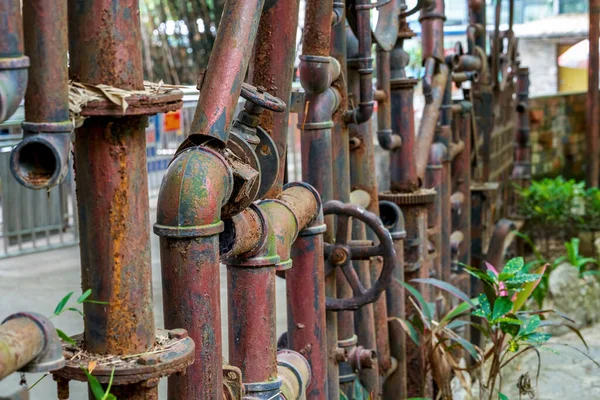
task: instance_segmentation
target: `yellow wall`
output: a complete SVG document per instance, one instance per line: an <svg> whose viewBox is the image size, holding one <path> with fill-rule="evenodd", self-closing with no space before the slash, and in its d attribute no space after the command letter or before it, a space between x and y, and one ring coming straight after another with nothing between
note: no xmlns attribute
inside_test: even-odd
<svg viewBox="0 0 600 400"><path fill-rule="evenodd" d="M558 66L558 92L574 92L587 91L588 78L587 69L585 68L568 68ZM565 45L559 44L557 53L559 57L561 55L573 45L569 44Z"/></svg>

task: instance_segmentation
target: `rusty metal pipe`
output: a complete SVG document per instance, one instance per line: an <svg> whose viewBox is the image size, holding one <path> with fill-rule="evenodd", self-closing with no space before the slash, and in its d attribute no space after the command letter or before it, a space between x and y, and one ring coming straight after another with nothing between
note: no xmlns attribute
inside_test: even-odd
<svg viewBox="0 0 600 400"><path fill-rule="evenodd" d="M349 65L353 65L359 75L360 91L356 97L359 99L357 107L347 112L345 116L345 122L359 124L366 122L371 118L374 107L374 93L372 79L373 71L372 64L373 60L371 50L372 41L371 40L372 35L370 23L370 12L371 4L369 0L357 0L355 8L356 12L358 51L354 56L348 56L348 61Z"/></svg>
<svg viewBox="0 0 600 400"><path fill-rule="evenodd" d="M68 76L67 61L68 42L67 25L67 2L25 0L23 4L24 20L25 51L29 56L31 64L27 89L25 96L25 121L22 125L25 138L11 152L10 164L13 175L21 184L32 189L50 188L63 180L68 171L71 149L71 137L73 126L69 119Z"/></svg>
<svg viewBox="0 0 600 400"><path fill-rule="evenodd" d="M483 66L483 62L478 55L471 55L465 54L457 57L457 61L453 66L453 70L459 72L478 72L482 70Z"/></svg>
<svg viewBox="0 0 600 400"><path fill-rule="evenodd" d="M517 71L517 123L515 135L516 148L515 149L515 160L514 167L511 178L519 180L522 184L531 179L531 149L530 138L529 115L529 107L528 103L529 97L529 68L519 68Z"/></svg>
<svg viewBox="0 0 600 400"><path fill-rule="evenodd" d="M256 38L253 56L249 68L250 82L255 86L263 86L267 92L283 100L289 105L294 66L299 7L299 0L278 0L274 2L268 2L263 9ZM277 148L280 162L276 181L264 198L275 198L282 190L285 170L287 166L286 162L287 146L288 124L290 110L287 106L284 112L279 113L265 112L261 113L259 125L273 138Z"/></svg>
<svg viewBox="0 0 600 400"><path fill-rule="evenodd" d="M426 7L421 10L419 20L421 24L422 34L422 56L423 60L427 60L429 58L433 58L439 63L444 63L444 35L443 26L446 19L444 12L444 0L433 0L433 7L429 8Z"/></svg>
<svg viewBox="0 0 600 400"><path fill-rule="evenodd" d="M244 79L252 52L264 3L264 0L227 0L225 4L206 72L199 80L198 84L200 95L189 133L190 139L197 144L201 143L203 137L213 138L222 144L227 143L230 129Z"/></svg>
<svg viewBox="0 0 600 400"><path fill-rule="evenodd" d="M0 3L0 18L3 22L0 26L0 65L0 124L14 114L22 100L24 96L27 85L28 75L29 58L23 54L23 26L21 12L21 0L10 0Z"/></svg>
<svg viewBox="0 0 600 400"><path fill-rule="evenodd" d="M378 111L377 109L378 125L377 136L379 145L386 150L394 150L401 146L402 142L401 136L394 134L392 129L391 104L391 91L390 82L391 78L390 57L390 51L384 51L379 45L377 48L377 89L383 94L378 102Z"/></svg>
<svg viewBox="0 0 600 400"><path fill-rule="evenodd" d="M285 272L286 278L287 315L288 337L290 348L300 353L308 360L311 370L310 383L306 391L306 399L317 400L328 398L329 382L334 386L338 387L338 381L328 381L328 358L326 324L325 289L323 247L323 234L326 229L321 211L313 222L301 232L292 247L293 268Z"/></svg>
<svg viewBox="0 0 600 400"><path fill-rule="evenodd" d="M119 118L100 116L90 118L76 132L75 160L81 255L82 289L91 289L101 300L110 303L109 307L88 303L84 304L84 337L87 350L99 354L136 354L145 351L155 343L154 317L152 307L151 271L145 131L147 120L145 116L130 116ZM70 62L70 79L89 84L106 84L128 90L143 88L143 77L138 0L123 0L116 9L112 0L69 0L68 5Z"/></svg>
<svg viewBox="0 0 600 400"><path fill-rule="evenodd" d="M41 353L45 343L45 339L42 331L38 325L32 320L28 318L17 318L4 322L0 327L0 366L0 380L20 369L34 359Z"/></svg>
<svg viewBox="0 0 600 400"><path fill-rule="evenodd" d="M434 138L440 112L440 108L443 99L447 81L449 75L449 71L447 66L443 64L438 64L438 73L433 76L431 88L432 101L424 107L418 134L415 152L414 156L416 160L416 170L418 178L423 181L427 165L430 148Z"/></svg>
<svg viewBox="0 0 600 400"><path fill-rule="evenodd" d="M303 44L303 54L306 55L320 56L325 57L329 55L330 51L331 25L331 21L333 10L333 2L330 0L307 0L305 8L305 21Z"/></svg>
<svg viewBox="0 0 600 400"><path fill-rule="evenodd" d="M286 400L303 400L307 398L307 388L310 382L311 374L311 369L309 364L305 358L299 353L291 350L286 349L278 351L277 356L277 369L279 378L282 380L281 393Z"/></svg>
<svg viewBox="0 0 600 400"><path fill-rule="evenodd" d="M393 239L397 262L392 283L386 290L387 309L390 320L388 324L390 347L390 354L398 362L398 366L388 377L384 383L384 398L391 398L395 396L406 394L406 335L403 329L395 318L404 319L406 314L405 305L405 297L404 288L398 283L404 280L404 240L406 236L404 216L399 206L389 201L381 201L379 205L381 218L384 225L388 228Z"/></svg>
<svg viewBox="0 0 600 400"><path fill-rule="evenodd" d="M589 0L589 53L588 76L587 110L586 133L586 180L588 187L599 186L600 170L599 150L600 144L600 101L598 92L600 71L599 39L600 33L600 0Z"/></svg>
<svg viewBox="0 0 600 400"><path fill-rule="evenodd" d="M187 400L202 398L222 398L222 347L221 342L219 233L224 229L221 219L221 209L231 195L233 184L233 174L225 159L217 152L207 147L192 147L178 154L170 164L160 189L157 208L157 220L153 231L160 237L163 301L166 328L185 328L196 344L195 363L181 376L169 377L169 398Z"/></svg>

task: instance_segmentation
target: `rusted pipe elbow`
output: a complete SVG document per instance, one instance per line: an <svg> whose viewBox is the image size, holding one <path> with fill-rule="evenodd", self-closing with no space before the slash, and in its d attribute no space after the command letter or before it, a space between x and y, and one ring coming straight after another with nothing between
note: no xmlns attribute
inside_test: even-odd
<svg viewBox="0 0 600 400"><path fill-rule="evenodd" d="M318 94L322 93L330 87L333 81L337 79L341 71L341 67L339 63L335 58L327 56L323 56L301 55L299 69L301 86L305 89L307 94Z"/></svg>
<svg viewBox="0 0 600 400"><path fill-rule="evenodd" d="M306 108L306 113L299 124L299 128L302 130L315 130L331 128L333 126L332 115L337 108L340 102L339 92L335 89L331 87L320 93L311 95L307 95L306 100L309 104Z"/></svg>
<svg viewBox="0 0 600 400"><path fill-rule="evenodd" d="M225 220L225 229L220 235L220 249L226 265L248 264L253 259L258 260L277 255L279 260L275 263L278 270L285 270L291 268L291 247L299 232L306 227L318 214L321 206L319 197L315 189L304 183L289 183L284 189L277 199L264 200L251 206L229 220Z"/></svg>
<svg viewBox="0 0 600 400"><path fill-rule="evenodd" d="M282 380L281 391L284 399L289 400L302 400L306 399L306 392L307 388L310 383L311 373L311 369L309 363L300 353L288 349L284 349L277 352L277 367L278 377Z"/></svg>
<svg viewBox="0 0 600 400"><path fill-rule="evenodd" d="M49 319L37 313L15 313L5 319L0 326L0 349L2 349L2 357L0 357L0 380L16 371L27 372L46 372L63 368L65 360L62 354L62 346L55 329Z"/></svg>
<svg viewBox="0 0 600 400"><path fill-rule="evenodd" d="M60 123L33 123L23 122L24 139L11 151L10 162L10 170L17 181L26 187L34 189L50 188L62 182L68 172L71 149L71 141L73 125L70 121Z"/></svg>
<svg viewBox="0 0 600 400"><path fill-rule="evenodd" d="M406 237L405 223L404 214L398 205L390 201L383 200L379 202L379 211L382 222L389 232L393 240L400 240Z"/></svg>
<svg viewBox="0 0 600 400"><path fill-rule="evenodd" d="M221 209L227 202L233 190L233 173L225 159L216 151L204 146L194 146L186 149L177 154L169 166L163 179L159 193L157 207L157 221L154 227L154 233L161 237L180 238L189 238L217 235L223 230L224 225L221 219Z"/></svg>
<svg viewBox="0 0 600 400"><path fill-rule="evenodd" d="M372 369L377 363L377 352L374 350L366 349L362 346L356 346L349 351L348 357L348 361L351 367L355 371L359 371L363 369Z"/></svg>
<svg viewBox="0 0 600 400"><path fill-rule="evenodd" d="M444 95L447 81L449 74L449 70L447 66L443 64L439 64L438 69L438 73L434 75L431 84L431 102L424 107L419 129L416 146L416 155L415 153L417 174L422 183L429 158L430 149L435 133L440 113L440 109Z"/></svg>
<svg viewBox="0 0 600 400"><path fill-rule="evenodd" d="M402 146L402 140L401 136L393 134L393 131L390 129L386 130L377 130L377 137L380 147L386 150L394 150Z"/></svg>

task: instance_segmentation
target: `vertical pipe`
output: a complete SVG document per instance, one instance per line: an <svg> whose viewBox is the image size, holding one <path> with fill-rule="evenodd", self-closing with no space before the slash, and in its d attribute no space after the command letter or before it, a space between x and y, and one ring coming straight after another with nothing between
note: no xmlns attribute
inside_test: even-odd
<svg viewBox="0 0 600 400"><path fill-rule="evenodd" d="M265 266L247 266L227 265L229 328L229 356L230 364L241 368L243 383L262 383L277 380L277 361L275 265Z"/></svg>
<svg viewBox="0 0 600 400"><path fill-rule="evenodd" d="M227 142L230 128L241 90L241 86L245 76L256 36L264 0L227 0L225 4L206 72L199 83L200 95L189 133L191 139L200 136L208 136L216 139L223 144Z"/></svg>
<svg viewBox="0 0 600 400"><path fill-rule="evenodd" d="M145 351L154 344L155 334L152 300L148 199L145 135L146 116L117 118L99 117L90 118L76 133L76 158L78 210L81 255L82 289L89 289L110 305L84 304L85 343L89 351L101 354L131 354ZM116 3L110 0L69 0L70 77L74 80L90 84L106 84L125 89L143 89L143 77L138 0L126 0Z"/></svg>
<svg viewBox="0 0 600 400"><path fill-rule="evenodd" d="M0 2L0 19L2 22L0 25L0 50L0 124L7 119L15 112L23 98L27 84L29 60L23 53L23 26L21 12L21 1L17 0L9 0Z"/></svg>
<svg viewBox="0 0 600 400"><path fill-rule="evenodd" d="M299 7L299 0L276 0L264 8L261 17L254 49L253 58L249 68L249 75L254 86L263 86L267 92L289 103L293 77ZM278 177L270 191L266 194L265 198L276 198L282 189L287 163L286 164L289 106L282 113L265 112L261 113L259 125L271 136L276 144L280 161L279 166Z"/></svg>
<svg viewBox="0 0 600 400"><path fill-rule="evenodd" d="M586 164L586 179L588 187L594 187L599 185L600 165L599 154L600 114L599 85L599 72L600 65L599 61L600 9L600 0L589 0L589 53L588 76L587 113L586 147L587 147Z"/></svg>
<svg viewBox="0 0 600 400"><path fill-rule="evenodd" d="M67 59L68 44L67 23L67 3L63 2L27 0L23 2L25 50L29 56L31 64L28 84L25 99L25 121L22 125L24 140L13 149L11 156L11 171L17 180L27 187L35 189L48 188L60 183L67 173L71 149L71 134L74 127L69 118L68 74Z"/></svg>
<svg viewBox="0 0 600 400"><path fill-rule="evenodd" d="M229 199L233 185L233 175L225 160L217 152L198 145L182 152L173 159L162 181L157 204L157 220L153 230L160 238L160 249L165 329L184 328L195 343L195 360L184 375L174 375L169 377L168 393L170 399L192 400L199 399L216 399L222 396L222 361L220 283L219 234L223 229L221 218L221 208ZM203 204L199 209L196 204Z"/></svg>
<svg viewBox="0 0 600 400"><path fill-rule="evenodd" d="M69 120L68 74L67 63L68 38L67 21L67 3L44 0L23 0L25 50L30 59L30 71L28 85L25 97L26 106L25 111L25 121L30 122L61 122Z"/></svg>
<svg viewBox="0 0 600 400"><path fill-rule="evenodd" d="M290 347L303 355L309 362L311 369L311 379L307 391L307 399L312 400L328 399L328 382L337 387L338 381L328 381L327 359L327 339L325 311L325 289L323 247L323 221L321 216L312 223L310 227L300 232L292 248L293 268L286 271L288 323L288 336Z"/></svg>
<svg viewBox="0 0 600 400"><path fill-rule="evenodd" d="M517 71L517 123L515 135L516 148L515 149L515 161L512 178L516 180L521 185L526 183L531 177L531 149L530 138L529 115L529 106L528 102L529 96L529 68L519 68Z"/></svg>

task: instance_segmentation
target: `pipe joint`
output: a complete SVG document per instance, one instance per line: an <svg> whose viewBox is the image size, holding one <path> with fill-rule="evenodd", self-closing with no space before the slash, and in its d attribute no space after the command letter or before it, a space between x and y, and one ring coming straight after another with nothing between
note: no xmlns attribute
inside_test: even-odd
<svg viewBox="0 0 600 400"><path fill-rule="evenodd" d="M319 94L325 92L339 76L341 72L341 67L337 59L329 56L323 56L301 55L300 60L299 73L300 71L300 81L307 94Z"/></svg>
<svg viewBox="0 0 600 400"><path fill-rule="evenodd" d="M340 104L340 97L339 92L335 89L331 87L320 93L308 94L306 100L308 104L305 111L306 113L297 127L303 130L318 130L332 128L334 124L332 118L334 112Z"/></svg>
<svg viewBox="0 0 600 400"><path fill-rule="evenodd" d="M19 56L12 58L0 58L0 123L2 123L14 114L24 97L27 86L28 78L28 69L30 62L28 56Z"/></svg>
<svg viewBox="0 0 600 400"><path fill-rule="evenodd" d="M378 142L381 148L391 151L400 148L402 144L402 137L393 133L392 129L386 129L384 130L377 130L377 136Z"/></svg>
<svg viewBox="0 0 600 400"><path fill-rule="evenodd" d="M3 355L0 359L0 380L14 372L45 372L52 371L62 368L65 364L65 360L62 354L62 345L52 324L49 319L38 313L21 312L13 314L4 320L0 326L0 346L3 350Z"/></svg>
<svg viewBox="0 0 600 400"><path fill-rule="evenodd" d="M406 238L405 221L404 214L398 205L388 200L381 200L379 203L379 209L380 217L386 229L388 229L393 240L402 240Z"/></svg>
<svg viewBox="0 0 600 400"><path fill-rule="evenodd" d="M350 350L348 356L348 360L352 369L355 371L359 371L363 369L372 369L377 363L377 354L375 350L366 349L362 346L356 346Z"/></svg>
<svg viewBox="0 0 600 400"><path fill-rule="evenodd" d="M284 349L277 352L277 369L279 378L282 380L281 393L286 400L301 400L305 399L307 395L306 391L309 384L310 384L311 370L309 363L301 354L292 350Z"/></svg>
<svg viewBox="0 0 600 400"><path fill-rule="evenodd" d="M157 211L157 221L154 227L154 233L161 237L180 238L187 238L213 236L223 231L224 225L221 219L221 208L225 206L233 191L233 172L224 157L216 151L206 146L196 146L185 149L175 156L168 168L162 182L158 198Z"/></svg>
<svg viewBox="0 0 600 400"><path fill-rule="evenodd" d="M62 182L67 174L69 169L73 124L69 121L57 122L40 123L22 122L24 138L11 152L10 161L10 168L13 175L18 182L31 189L50 188Z"/></svg>

